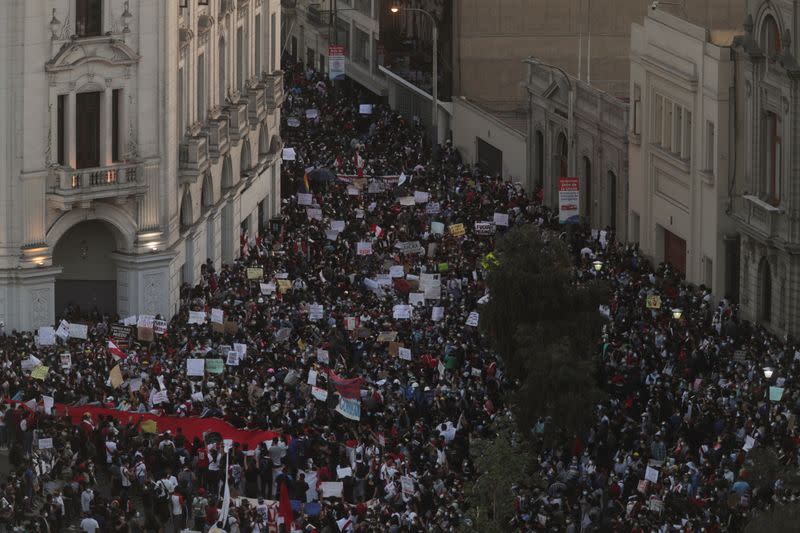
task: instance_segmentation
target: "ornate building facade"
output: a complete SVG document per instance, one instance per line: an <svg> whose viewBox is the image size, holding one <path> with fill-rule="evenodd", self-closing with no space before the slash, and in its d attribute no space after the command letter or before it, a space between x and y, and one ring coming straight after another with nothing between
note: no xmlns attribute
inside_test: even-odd
<svg viewBox="0 0 800 533"><path fill-rule="evenodd" d="M751 1L744 26L745 34L735 41L737 90L735 106L736 120L740 125L735 132L736 162L737 173L731 183L730 208L740 233L740 305L744 317L758 321L776 332L800 334L800 299L797 294L800 283L800 152L795 148L800 140L800 66L797 61L798 45L791 37L798 32L797 14L798 0Z"/></svg>
<svg viewBox="0 0 800 533"><path fill-rule="evenodd" d="M54 0L50 2L0 1L0 114L4 119L0 134L0 316L7 329L49 325L69 305L126 315L138 313L172 315L177 309L181 284L195 282L207 257L218 266L237 257L240 231L254 230L279 210L281 144L279 129L283 88L280 67L280 3L276 0Z"/></svg>

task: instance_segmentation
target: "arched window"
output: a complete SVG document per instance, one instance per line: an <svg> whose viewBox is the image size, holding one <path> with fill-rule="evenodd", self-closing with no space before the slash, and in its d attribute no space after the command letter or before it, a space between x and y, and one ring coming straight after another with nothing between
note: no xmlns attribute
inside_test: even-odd
<svg viewBox="0 0 800 533"><path fill-rule="evenodd" d="M269 152L269 144L268 129L265 121L261 126L259 136L259 140L258 144L259 148L259 160L265 158Z"/></svg>
<svg viewBox="0 0 800 533"><path fill-rule="evenodd" d="M760 44L769 59L773 60L782 52L782 46L780 30L775 19L771 15L767 15L764 19L762 23Z"/></svg>
<svg viewBox="0 0 800 533"><path fill-rule="evenodd" d="M245 140L243 144L241 153L240 162L240 173L241 177L247 177L249 171L252 167L251 158L251 152L249 140Z"/></svg>
<svg viewBox="0 0 800 533"><path fill-rule="evenodd" d="M180 222L182 230L187 228L192 225L193 220L192 205L190 192L187 189L184 193L181 204L180 215Z"/></svg>
<svg viewBox="0 0 800 533"><path fill-rule="evenodd" d="M218 81L219 85L218 90L219 95L218 100L220 105L224 105L226 100L227 92L227 81L226 58L226 43L224 37L220 37L218 53L219 55L219 74Z"/></svg>
<svg viewBox="0 0 800 533"><path fill-rule="evenodd" d="M767 259L763 258L759 264L758 281L758 289L759 293L758 304L758 317L761 322L769 323L771 321L772 301L772 283L771 268Z"/></svg>
<svg viewBox="0 0 800 533"><path fill-rule="evenodd" d="M222 169L221 186L223 190L229 188L233 186L232 172L230 156L226 155L224 160Z"/></svg>
<svg viewBox="0 0 800 533"><path fill-rule="evenodd" d="M214 202L213 193L213 185L212 178L210 172L207 172L204 177L203 185L202 190L201 203L204 210L212 206Z"/></svg>

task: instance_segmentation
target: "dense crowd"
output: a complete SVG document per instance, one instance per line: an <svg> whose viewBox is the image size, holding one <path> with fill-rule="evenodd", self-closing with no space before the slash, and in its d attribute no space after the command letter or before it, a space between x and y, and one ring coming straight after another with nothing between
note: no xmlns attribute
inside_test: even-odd
<svg viewBox="0 0 800 533"><path fill-rule="evenodd" d="M120 317L93 315L86 340L72 338L51 347L37 345L33 333L12 332L1 339L0 394L10 402L0 421L0 444L8 444L15 470L0 488L0 529L59 531L68 523L80 523L83 531L270 531L286 513L278 499L292 500L291 531L381 531L400 532L453 531L468 525L464 486L475 477L470 452L471 438L492 436L492 421L507 412L502 366L474 325L486 287L485 258L500 234L521 223L556 229L553 212L527 196L519 186L464 164L448 143L434 158L427 147L422 126L377 103L368 107L358 90L334 90L319 74L300 65L285 65L287 93L282 119L282 139L295 152L282 169L288 189L278 221L242 237L239 259L219 267L205 263L199 284L181 289L181 310L151 342L132 340L122 359L109 352L107 340ZM617 244L611 232L569 232L578 277L604 277L612 283L613 297L597 355L609 399L597 407L595 422L571 442L552 450L538 437L554 420L543 420L530 431L544 487L516 486L516 512L508 531L586 531L723 530L741 525L752 508L792 497L781 486L750 486L746 451L754 447L775 447L787 468L797 468L795 348L738 319L735 306L724 300L716 305L707 289L686 286L669 266L652 267L633 246ZM253 446L212 434L188 436L181 430L156 432L132 416L144 412L183 417L215 417L244 430L273 430L277 437ZM49 413L48 397L80 414L90 405L117 408L114 416L81 415L77 424L62 412ZM187 374L187 359L221 359L227 363L221 373ZM233 328L190 318L220 310ZM40 363L51 370L41 380L29 375ZM769 385L782 389L780 401L769 401ZM647 297L660 295L659 307L647 306ZM108 377L119 364L121 384ZM604 262L600 274L590 264L598 257ZM247 346L229 362L233 345ZM775 368L769 384L761 368ZM680 320L671 315L677 306L684 311Z"/></svg>

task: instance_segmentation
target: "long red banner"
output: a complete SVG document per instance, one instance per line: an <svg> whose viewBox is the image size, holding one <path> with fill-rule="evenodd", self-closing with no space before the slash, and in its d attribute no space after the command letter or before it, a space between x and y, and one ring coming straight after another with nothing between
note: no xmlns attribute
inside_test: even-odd
<svg viewBox="0 0 800 533"><path fill-rule="evenodd" d="M188 440L193 440L195 436L202 440L206 433L217 432L225 439L231 439L242 444L247 444L249 449L255 449L261 442L270 441L276 437L282 437L278 432L263 430L241 430L222 420L213 418L162 416L146 413L131 412L93 406L72 406L56 403L52 409L58 414L67 412L73 424L79 424L86 413L90 414L95 423L101 415L107 417L112 416L123 424L127 424L129 420L135 424L147 421L154 421L156 425L155 432L162 433L168 430L175 434L179 427Z"/></svg>

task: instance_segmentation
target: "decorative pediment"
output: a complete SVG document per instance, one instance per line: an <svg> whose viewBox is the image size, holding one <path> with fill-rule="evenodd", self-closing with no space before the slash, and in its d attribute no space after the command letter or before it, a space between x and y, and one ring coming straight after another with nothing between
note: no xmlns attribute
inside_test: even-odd
<svg viewBox="0 0 800 533"><path fill-rule="evenodd" d="M130 66L138 63L140 56L131 48L121 40L110 37L74 40L65 43L54 57L46 63L45 68L46 72L56 72L70 70L84 64L97 62L113 66Z"/></svg>

